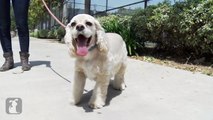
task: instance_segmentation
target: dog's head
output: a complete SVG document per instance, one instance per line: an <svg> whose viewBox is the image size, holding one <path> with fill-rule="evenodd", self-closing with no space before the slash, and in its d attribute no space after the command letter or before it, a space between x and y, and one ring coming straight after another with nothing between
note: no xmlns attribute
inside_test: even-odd
<svg viewBox="0 0 213 120"><path fill-rule="evenodd" d="M104 30L101 26L99 22L93 17L89 15L85 14L80 14L73 17L70 22L66 27L66 30L65 41L69 48L70 54L73 56L79 56L83 57L87 55L95 49L97 48L100 51L104 53L106 53L108 50L107 43L105 39L105 34Z"/></svg>

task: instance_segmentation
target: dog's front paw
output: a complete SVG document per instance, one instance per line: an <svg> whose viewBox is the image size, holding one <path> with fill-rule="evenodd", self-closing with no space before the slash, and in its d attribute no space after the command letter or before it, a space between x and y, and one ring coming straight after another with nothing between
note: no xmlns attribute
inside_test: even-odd
<svg viewBox="0 0 213 120"><path fill-rule="evenodd" d="M70 100L70 104L75 105L77 105L79 102L80 101Z"/></svg>
<svg viewBox="0 0 213 120"><path fill-rule="evenodd" d="M89 102L89 107L93 109L98 109L102 108L105 104L105 99L101 98L103 97L96 97L95 99L93 95Z"/></svg>
<svg viewBox="0 0 213 120"><path fill-rule="evenodd" d="M69 101L71 101L69 102L73 105L75 105L79 104L81 99L80 98L82 97L72 96Z"/></svg>
<svg viewBox="0 0 213 120"><path fill-rule="evenodd" d="M119 84L115 82L113 84L113 88L117 90L121 90L121 91L125 89L126 88L126 84L124 83Z"/></svg>
<svg viewBox="0 0 213 120"><path fill-rule="evenodd" d="M89 102L89 107L93 109L98 109L102 108L105 104L104 102Z"/></svg>

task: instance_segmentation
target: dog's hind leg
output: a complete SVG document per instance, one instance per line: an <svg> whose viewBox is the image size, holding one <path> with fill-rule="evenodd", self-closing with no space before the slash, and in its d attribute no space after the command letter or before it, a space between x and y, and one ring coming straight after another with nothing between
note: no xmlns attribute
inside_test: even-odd
<svg viewBox="0 0 213 120"><path fill-rule="evenodd" d="M73 92L72 90L73 94L73 104L78 104L79 103L82 96L86 80L86 77L84 73L82 72L75 71L75 75L73 83Z"/></svg>
<svg viewBox="0 0 213 120"><path fill-rule="evenodd" d="M114 89L120 90L124 90L126 87L124 80L124 76L126 68L126 65L127 64L123 63L120 68L116 75L115 75L114 79L112 83Z"/></svg>

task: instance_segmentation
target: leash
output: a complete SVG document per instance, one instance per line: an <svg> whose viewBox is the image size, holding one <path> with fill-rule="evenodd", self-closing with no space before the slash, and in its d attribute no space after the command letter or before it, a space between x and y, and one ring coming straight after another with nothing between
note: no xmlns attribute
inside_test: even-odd
<svg viewBox="0 0 213 120"><path fill-rule="evenodd" d="M51 11L44 0L42 0L43 3L45 7L51 16L64 28L66 27L53 13Z"/></svg>

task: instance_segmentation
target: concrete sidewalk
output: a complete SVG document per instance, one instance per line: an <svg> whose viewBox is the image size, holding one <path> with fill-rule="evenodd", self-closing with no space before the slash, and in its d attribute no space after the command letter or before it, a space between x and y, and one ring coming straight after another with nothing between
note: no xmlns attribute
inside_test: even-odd
<svg viewBox="0 0 213 120"><path fill-rule="evenodd" d="M82 102L79 106L74 106L69 103L71 94L71 88L70 83L72 82L73 76L74 59L69 57L66 45L49 40L31 38L30 61L33 66L30 71L22 73L18 55L19 49L18 39L13 37L13 46L15 62L15 68L9 71L0 73L0 120L119 120L198 120L213 120L213 78L199 73L194 73L140 61L131 59L128 59L128 67L126 75L126 82L128 87L122 93L118 91L114 90L110 87L107 102L107 106L101 109L95 110L88 108L87 103L91 95L94 82L88 80L86 86ZM6 98L22 98L22 113L17 115L15 114L6 114ZM0 65L3 65L4 59L0 56Z"/></svg>

